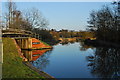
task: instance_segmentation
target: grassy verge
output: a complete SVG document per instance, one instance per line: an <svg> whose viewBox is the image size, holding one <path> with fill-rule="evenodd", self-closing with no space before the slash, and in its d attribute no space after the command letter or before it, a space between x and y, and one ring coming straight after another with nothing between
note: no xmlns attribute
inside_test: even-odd
<svg viewBox="0 0 120 80"><path fill-rule="evenodd" d="M47 46L52 46L50 45L45 42L41 40L40 41Z"/></svg>
<svg viewBox="0 0 120 80"><path fill-rule="evenodd" d="M44 78L42 77L36 72L32 70L26 66L22 63L22 59L19 57L18 52L13 40L9 38L3 38L3 58L2 73L2 77L5 78Z"/></svg>

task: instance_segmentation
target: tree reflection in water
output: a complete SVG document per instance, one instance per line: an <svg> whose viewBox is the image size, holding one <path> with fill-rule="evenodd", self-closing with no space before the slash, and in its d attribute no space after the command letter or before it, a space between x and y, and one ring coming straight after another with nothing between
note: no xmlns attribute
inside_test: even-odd
<svg viewBox="0 0 120 80"><path fill-rule="evenodd" d="M61 43L59 44L66 45L73 44L77 41L61 41Z"/></svg>
<svg viewBox="0 0 120 80"><path fill-rule="evenodd" d="M80 47L80 51L85 51L90 48L93 49L94 49L94 47L83 44L85 43L81 41L79 41L79 43L81 46Z"/></svg>
<svg viewBox="0 0 120 80"><path fill-rule="evenodd" d="M87 58L90 63L87 65L90 67L91 71L92 74L98 76L96 77L107 78L118 78L119 77L120 79L120 61L119 63L120 59L120 49L110 48L96 48L96 51L94 56L88 56Z"/></svg>
<svg viewBox="0 0 120 80"><path fill-rule="evenodd" d="M47 65L49 65L49 60L48 59L52 51L52 49L48 51L39 57L36 61L33 61L30 63L38 69L43 70L45 68L46 68Z"/></svg>
<svg viewBox="0 0 120 80"><path fill-rule="evenodd" d="M116 48L99 47L96 47L95 53L94 54L94 55L87 56L87 59L89 63L88 64L89 68L91 69L91 73L96 76L102 78L120 78L120 61L119 63L120 59L120 49ZM80 48L81 51L85 51L90 48L93 49L95 48L95 47L85 45L84 42L80 42L80 45L82 45Z"/></svg>

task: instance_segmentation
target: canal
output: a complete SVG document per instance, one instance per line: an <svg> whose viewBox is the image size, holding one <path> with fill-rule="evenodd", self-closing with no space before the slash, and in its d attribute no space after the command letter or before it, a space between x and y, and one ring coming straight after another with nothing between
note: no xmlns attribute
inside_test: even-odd
<svg viewBox="0 0 120 80"><path fill-rule="evenodd" d="M83 42L74 42L76 43L60 44L53 46L54 48L51 50L40 50L24 52L24 55L28 58L29 58L30 63L35 67L40 70L42 70L47 73L56 78L104 78L117 77L115 76L120 77L120 63L118 63L119 59L118 54L116 53L120 52L120 50L119 49L109 48L93 47L85 45L84 44Z"/></svg>

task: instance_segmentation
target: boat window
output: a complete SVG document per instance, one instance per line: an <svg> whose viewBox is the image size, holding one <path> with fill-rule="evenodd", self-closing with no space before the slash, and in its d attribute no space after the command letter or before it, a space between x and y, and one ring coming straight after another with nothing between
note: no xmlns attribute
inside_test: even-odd
<svg viewBox="0 0 120 80"><path fill-rule="evenodd" d="M34 42L31 44L40 44L40 42Z"/></svg>

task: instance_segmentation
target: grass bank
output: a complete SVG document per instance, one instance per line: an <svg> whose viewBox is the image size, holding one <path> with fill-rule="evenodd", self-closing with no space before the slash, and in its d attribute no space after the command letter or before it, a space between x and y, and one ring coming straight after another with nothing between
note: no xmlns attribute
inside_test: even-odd
<svg viewBox="0 0 120 80"><path fill-rule="evenodd" d="M52 46L47 43L41 40L40 41L47 46Z"/></svg>
<svg viewBox="0 0 120 80"><path fill-rule="evenodd" d="M18 56L18 51L16 47L16 45L15 45L13 40L9 38L5 38L1 39L3 40L3 57L2 72L2 77L5 78L44 78L40 76L41 75L36 72L32 70L26 66L22 63L22 58L20 58L19 54Z"/></svg>

